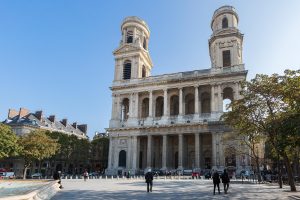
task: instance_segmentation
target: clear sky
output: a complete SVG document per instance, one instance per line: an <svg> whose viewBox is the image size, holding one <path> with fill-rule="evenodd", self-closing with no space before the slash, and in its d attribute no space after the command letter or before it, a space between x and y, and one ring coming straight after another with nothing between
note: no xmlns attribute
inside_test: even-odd
<svg viewBox="0 0 300 200"><path fill-rule="evenodd" d="M148 23L151 33L149 47L154 66L151 75L210 68L210 60L208 50L208 40L211 34L210 24L213 11L223 5L231 5L236 8L240 19L239 27L244 36L243 56L245 65L249 71L248 79L252 78L258 73L282 73L286 68L300 69L300 1L253 0L249 1L177 0L126 1L62 0L30 0L26 1L16 0L0 0L0 83L1 87L0 104L0 121L7 117L8 109L24 107L32 111L43 110L46 116L55 114L58 119L67 118L71 124L74 121L88 124L88 133L91 138L96 130L102 132L108 125L111 113L111 93L109 89L113 79L114 67L114 58L111 52L117 48L121 37L120 26L123 19L127 16L137 15Z"/></svg>

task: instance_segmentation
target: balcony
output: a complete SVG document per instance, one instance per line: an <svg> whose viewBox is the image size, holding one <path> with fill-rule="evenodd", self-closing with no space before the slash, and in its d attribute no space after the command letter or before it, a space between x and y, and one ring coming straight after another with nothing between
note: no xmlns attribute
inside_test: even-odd
<svg viewBox="0 0 300 200"><path fill-rule="evenodd" d="M222 114L222 112L217 112L213 113L207 113L195 114L185 115L179 116L181 115L171 116L154 117L142 118L129 118L129 119L125 121L115 120L111 120L110 123L110 128L134 128L138 127L167 126L183 124L205 123L212 122L220 121L220 118Z"/></svg>

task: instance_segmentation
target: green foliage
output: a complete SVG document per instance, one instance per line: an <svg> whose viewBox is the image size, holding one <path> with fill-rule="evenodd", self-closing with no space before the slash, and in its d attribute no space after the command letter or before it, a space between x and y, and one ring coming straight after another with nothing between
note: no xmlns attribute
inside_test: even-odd
<svg viewBox="0 0 300 200"><path fill-rule="evenodd" d="M13 132L10 127L1 123L0 124L0 159L12 156L16 156L18 153L18 152L20 149L17 143L18 138L17 137Z"/></svg>
<svg viewBox="0 0 300 200"><path fill-rule="evenodd" d="M300 130L299 126L300 122L300 70L296 71L286 70L283 76L279 76L277 73L270 76L266 75L256 75L256 77L249 82L243 82L243 89L241 93L244 98L239 100L236 100L231 103L232 111L224 114L223 117L224 121L236 129L242 134L250 137L254 136L258 139L263 136L271 146L275 152L284 158L291 183L291 190L296 190L292 178L292 174L288 155L291 150L296 147L299 147L300 141Z"/></svg>
<svg viewBox="0 0 300 200"><path fill-rule="evenodd" d="M58 144L56 140L52 139L46 135L45 131L41 130L35 130L23 136L21 136L18 142L21 148L22 148L21 152L21 156L25 159L25 165L29 166L32 162L32 161L36 160L40 161L44 159L49 158L55 154L59 149L60 145Z"/></svg>

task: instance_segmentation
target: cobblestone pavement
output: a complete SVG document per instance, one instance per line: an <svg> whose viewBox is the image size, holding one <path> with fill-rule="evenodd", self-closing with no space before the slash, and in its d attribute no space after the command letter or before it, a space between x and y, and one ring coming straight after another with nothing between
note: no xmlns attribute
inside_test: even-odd
<svg viewBox="0 0 300 200"><path fill-rule="evenodd" d="M81 179L69 180L62 180L62 184L64 188L55 195L51 200L68 200L83 199L87 200L106 199L104 200L117 199L124 200L128 199L133 200L144 200L153 199L157 200L174 199L178 200L183 199L189 200L194 199L244 199L242 200L251 199L274 199L283 200L287 199L294 200L300 200L300 192L289 192L289 187L285 186L283 189L279 189L277 185L264 184L242 183L238 181L231 181L228 194L225 194L221 186L221 194L213 195L213 186L211 180L166 180L162 179L158 180L154 180L153 191L152 193L146 193L146 185L144 180L127 180L119 179L121 180L90 179L85 182Z"/></svg>

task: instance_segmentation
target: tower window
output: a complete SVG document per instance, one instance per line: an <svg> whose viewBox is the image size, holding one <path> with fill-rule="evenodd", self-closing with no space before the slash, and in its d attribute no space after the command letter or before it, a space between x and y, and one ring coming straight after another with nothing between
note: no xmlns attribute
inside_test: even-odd
<svg viewBox="0 0 300 200"><path fill-rule="evenodd" d="M228 28L228 20L225 16L222 21L222 28Z"/></svg>
<svg viewBox="0 0 300 200"><path fill-rule="evenodd" d="M146 77L146 69L144 65L142 68L142 78Z"/></svg>
<svg viewBox="0 0 300 200"><path fill-rule="evenodd" d="M224 51L223 52L223 67L227 67L231 66L231 59L230 50L226 50Z"/></svg>
<svg viewBox="0 0 300 200"><path fill-rule="evenodd" d="M124 62L123 71L123 79L126 80L131 78L131 62L127 60L127 61Z"/></svg>
<svg viewBox="0 0 300 200"><path fill-rule="evenodd" d="M145 37L144 36L143 43L143 47L146 51L147 49L147 42Z"/></svg>
<svg viewBox="0 0 300 200"><path fill-rule="evenodd" d="M133 32L131 31L127 31L127 34L126 43L133 43Z"/></svg>

